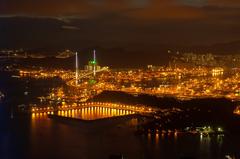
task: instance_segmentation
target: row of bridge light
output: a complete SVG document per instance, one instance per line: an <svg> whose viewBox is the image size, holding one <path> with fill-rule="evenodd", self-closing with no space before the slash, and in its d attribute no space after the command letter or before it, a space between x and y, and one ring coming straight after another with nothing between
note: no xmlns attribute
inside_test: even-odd
<svg viewBox="0 0 240 159"><path fill-rule="evenodd" d="M135 109L142 110L145 108L130 105L116 104L111 103L97 102L92 102L88 103L82 103L78 106L100 106L98 105L103 106L108 106L115 107L120 108L118 107L122 108ZM152 111L151 107L150 109L149 107L148 111Z"/></svg>
<svg viewBox="0 0 240 159"><path fill-rule="evenodd" d="M39 112L48 112L46 113L51 112L55 111L54 110L54 108L52 107L45 107L41 108L40 106L40 108L36 107L32 107L31 111L32 113Z"/></svg>
<svg viewBox="0 0 240 159"><path fill-rule="evenodd" d="M73 105L69 106L65 105L61 106L58 107L59 110L61 110L65 108L73 108L74 110L74 107L87 106L100 106L105 107L103 106L118 108L124 108L138 110L140 111L141 109L143 112L144 108L142 107L138 107L129 105L115 104L111 103L97 102L92 102L88 103L82 103L77 105L75 102ZM32 107L31 111L32 113L39 112L49 112L54 111L54 108L52 107L46 107L42 108ZM152 109L150 108L148 108L147 111L152 111Z"/></svg>
<svg viewBox="0 0 240 159"><path fill-rule="evenodd" d="M112 116L110 115L116 116L127 115L131 114L135 114L135 111L129 110L122 110L113 108L101 107L87 107L89 108L84 108L68 110L58 110L57 113L59 115L68 117L69 116L75 116L79 113L80 113L84 116L83 117L86 116L96 113L104 113L101 115L106 116ZM32 117L33 119L36 118L46 117L48 114L52 114L53 116L54 112L53 111L49 112L36 112L32 113ZM84 115L84 113L88 113L86 114Z"/></svg>

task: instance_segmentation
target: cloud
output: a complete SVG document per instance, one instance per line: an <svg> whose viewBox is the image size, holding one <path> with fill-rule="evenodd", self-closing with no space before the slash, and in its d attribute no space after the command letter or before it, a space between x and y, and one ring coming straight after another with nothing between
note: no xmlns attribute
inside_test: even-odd
<svg viewBox="0 0 240 159"><path fill-rule="evenodd" d="M184 5L197 7L201 7L207 5L208 5L207 0L178 0L179 3Z"/></svg>
<svg viewBox="0 0 240 159"><path fill-rule="evenodd" d="M198 18L204 16L203 12L198 8L193 7L184 5L179 5L181 4L174 2L176 1L160 0L152 0L150 4L150 5L147 6L143 8L130 11L128 13L129 16L139 19L153 20L162 19L193 19Z"/></svg>
<svg viewBox="0 0 240 159"><path fill-rule="evenodd" d="M51 16L55 16L67 14L72 14L76 13L80 14L84 14L90 11L90 5L86 2L83 0L76 1L72 0L66 1L68 0L50 0L52 1L44 0L36 0L32 1L24 0L18 1L20 0L0 0L0 13L3 14L17 14L30 15Z"/></svg>
<svg viewBox="0 0 240 159"><path fill-rule="evenodd" d="M208 5L212 6L225 7L223 8L228 7L232 7L233 8L240 7L240 1L238 0L208 0Z"/></svg>
<svg viewBox="0 0 240 159"><path fill-rule="evenodd" d="M100 14L112 13L119 14L127 15L138 18L141 17L144 19L147 18L153 19L158 18L185 18L197 16L201 14L198 9L196 9L193 7L185 6L184 3L176 3L180 0L50 0L37 0L33 1L25 0L0 0L0 14L13 14L41 16L57 16L76 15L89 17L96 16Z"/></svg>
<svg viewBox="0 0 240 159"><path fill-rule="evenodd" d="M60 27L61 31L55 33L56 35L67 34L69 38L74 37L79 41L79 37L83 37L82 41L87 39L92 40L92 37L99 37L96 43L100 43L105 41L107 45L112 44L116 41L116 45L122 43L126 43L126 45L134 44L138 45L138 42L147 43L145 39L151 43L167 42L184 43L205 43L224 40L238 39L240 35L239 31L240 25L240 1L238 0L36 0L32 1L28 0L0 0L0 17L22 16L27 17L40 18L48 18L60 21ZM79 30L74 32L71 30ZM47 29L49 26L45 26Z"/></svg>
<svg viewBox="0 0 240 159"><path fill-rule="evenodd" d="M61 27L63 28L62 29L75 30L79 30L81 29L75 26L69 26L65 25Z"/></svg>
<svg viewBox="0 0 240 159"><path fill-rule="evenodd" d="M134 19L141 20L175 19L197 19L207 17L212 14L210 7L215 8L215 7L220 8L223 10L223 14L230 14L225 12L224 11L225 8L236 8L240 7L240 0L49 0L36 0L32 1L28 0L0 0L0 15L14 15L35 16L70 17L86 18L90 18L103 15L112 14L117 14L129 17Z"/></svg>

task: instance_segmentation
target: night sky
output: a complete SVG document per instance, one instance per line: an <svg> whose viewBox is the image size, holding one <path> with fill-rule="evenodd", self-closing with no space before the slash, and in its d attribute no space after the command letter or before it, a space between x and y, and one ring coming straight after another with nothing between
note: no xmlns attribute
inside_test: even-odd
<svg viewBox="0 0 240 159"><path fill-rule="evenodd" d="M148 52L160 50L163 46L182 46L203 45L207 46L219 43L227 43L240 40L240 0L33 0L0 0L0 36L1 34L0 48L9 48L13 47L20 48L73 48L82 49L94 47L111 48L119 48L121 49Z"/></svg>

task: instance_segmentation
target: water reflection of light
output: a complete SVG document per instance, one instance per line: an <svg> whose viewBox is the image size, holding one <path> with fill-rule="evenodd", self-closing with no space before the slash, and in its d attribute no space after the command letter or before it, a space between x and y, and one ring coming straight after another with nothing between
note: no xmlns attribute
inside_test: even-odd
<svg viewBox="0 0 240 159"><path fill-rule="evenodd" d="M156 144L160 143L159 142L159 134L160 133L156 132L155 139Z"/></svg>
<svg viewBox="0 0 240 159"><path fill-rule="evenodd" d="M163 139L165 135L166 134L162 132L161 135L162 140Z"/></svg>
<svg viewBox="0 0 240 159"><path fill-rule="evenodd" d="M217 134L217 141L219 145L219 147L221 147L223 142L223 139L224 135L223 134L219 134L218 136Z"/></svg>
<svg viewBox="0 0 240 159"><path fill-rule="evenodd" d="M211 141L211 137L207 134L201 133L200 136L200 150L203 151L209 152L210 151Z"/></svg>
<svg viewBox="0 0 240 159"><path fill-rule="evenodd" d="M107 109L103 108L103 116L106 116L106 110Z"/></svg>
<svg viewBox="0 0 240 159"><path fill-rule="evenodd" d="M147 137L149 142L151 142L151 134L150 130L148 130L148 134Z"/></svg>
<svg viewBox="0 0 240 159"><path fill-rule="evenodd" d="M36 118L36 114L34 113L32 113L32 119L35 119Z"/></svg>
<svg viewBox="0 0 240 159"><path fill-rule="evenodd" d="M113 116L116 116L117 114L117 110L115 109L113 109Z"/></svg>
<svg viewBox="0 0 240 159"><path fill-rule="evenodd" d="M202 143L203 137L203 133L200 133L200 140Z"/></svg>
<svg viewBox="0 0 240 159"><path fill-rule="evenodd" d="M135 112L127 110L113 108L103 107L96 107L93 106L89 107L81 108L73 110L58 111L57 114L61 116L77 118L79 118L87 120L92 120L100 118L104 118L116 116L120 116L132 114Z"/></svg>
<svg viewBox="0 0 240 159"><path fill-rule="evenodd" d="M174 140L176 141L178 137L178 132L176 130L174 133Z"/></svg>
<svg viewBox="0 0 240 159"><path fill-rule="evenodd" d="M39 119L43 119L47 118L47 113L45 112L43 113L33 113L31 114L31 118L32 120Z"/></svg>

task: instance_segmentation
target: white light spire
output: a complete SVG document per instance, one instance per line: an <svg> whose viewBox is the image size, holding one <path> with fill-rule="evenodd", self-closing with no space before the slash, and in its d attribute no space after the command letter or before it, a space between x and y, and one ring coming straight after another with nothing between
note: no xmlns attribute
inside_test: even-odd
<svg viewBox="0 0 240 159"><path fill-rule="evenodd" d="M76 62L75 60L76 68L76 75L75 80L77 81L75 81L77 86L78 82L78 53L76 51Z"/></svg>
<svg viewBox="0 0 240 159"><path fill-rule="evenodd" d="M96 72L96 50L94 50L93 53L93 63L94 67L93 65L94 69L93 67L93 74L95 78Z"/></svg>

